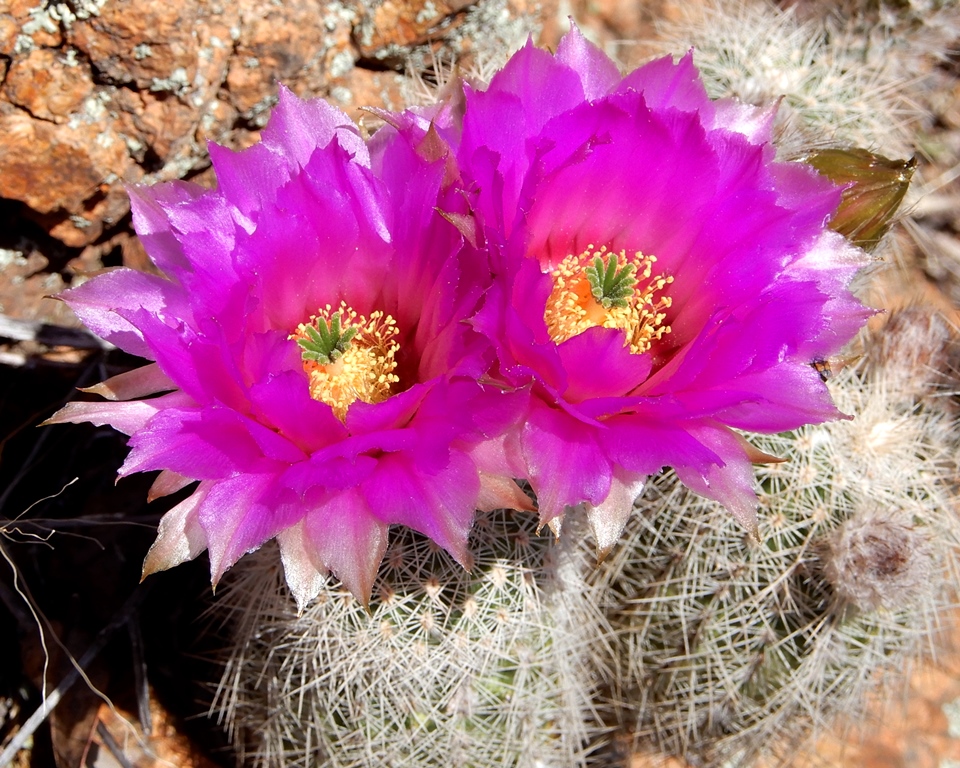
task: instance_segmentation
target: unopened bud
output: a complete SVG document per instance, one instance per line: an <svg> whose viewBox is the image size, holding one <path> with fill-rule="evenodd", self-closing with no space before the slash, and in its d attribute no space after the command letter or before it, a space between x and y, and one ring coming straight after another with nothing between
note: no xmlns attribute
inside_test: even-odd
<svg viewBox="0 0 960 768"><path fill-rule="evenodd" d="M845 187L839 207L831 222L831 227L855 244L869 251L876 247L888 229L904 198L917 165L916 157L905 160L892 160L864 149L827 149L815 152L805 157L804 161L815 168L820 174Z"/></svg>
<svg viewBox="0 0 960 768"><path fill-rule="evenodd" d="M920 598L930 585L934 566L931 546L925 534L916 528L908 517L885 511L878 511L854 515L836 531L829 542L825 556L824 573L842 604L868 612L877 608L898 609L910 605Z"/></svg>

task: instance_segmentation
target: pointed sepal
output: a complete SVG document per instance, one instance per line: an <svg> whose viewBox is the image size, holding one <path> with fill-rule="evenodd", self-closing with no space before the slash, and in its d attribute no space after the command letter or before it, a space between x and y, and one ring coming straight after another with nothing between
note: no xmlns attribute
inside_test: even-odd
<svg viewBox="0 0 960 768"><path fill-rule="evenodd" d="M830 223L831 227L857 245L868 251L873 250L886 233L903 201L917 166L917 159L893 160L861 148L848 149L824 149L806 156L803 160L832 181L845 186L839 206Z"/></svg>
<svg viewBox="0 0 960 768"><path fill-rule="evenodd" d="M193 559L207 549L206 535L198 520L198 509L207 493L206 485L202 482L193 494L165 514L160 521L157 538L148 552L143 565L141 581L151 574L168 569Z"/></svg>
<svg viewBox="0 0 960 768"><path fill-rule="evenodd" d="M637 498L642 492L647 480L647 476L636 476L618 469L612 477L610 491L604 501L597 505L586 505L587 519L595 539L598 562L602 562L619 539L628 520L634 509L634 504Z"/></svg>

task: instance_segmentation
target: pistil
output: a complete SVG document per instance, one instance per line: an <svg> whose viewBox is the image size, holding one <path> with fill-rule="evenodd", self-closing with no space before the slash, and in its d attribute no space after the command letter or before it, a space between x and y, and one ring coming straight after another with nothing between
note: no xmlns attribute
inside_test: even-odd
<svg viewBox="0 0 960 768"><path fill-rule="evenodd" d="M614 254L602 246L598 250L591 244L580 254L567 256L551 273L554 285L545 309L545 318L552 341L561 343L595 326L620 329L625 333L625 344L633 354L641 354L649 350L654 342L670 332L670 326L663 324L672 299L659 293L674 280L672 276L652 275L656 257L637 252L628 257L624 250Z"/></svg>
<svg viewBox="0 0 960 768"><path fill-rule="evenodd" d="M290 337L300 346L303 369L308 375L311 398L329 404L337 417L343 422L351 404L357 400L369 403L382 402L392 395L392 387L400 381L394 372L397 364L395 358L400 346L395 339L399 332L394 318L378 310L365 317L342 302L336 311L328 304L306 323L301 323Z"/></svg>

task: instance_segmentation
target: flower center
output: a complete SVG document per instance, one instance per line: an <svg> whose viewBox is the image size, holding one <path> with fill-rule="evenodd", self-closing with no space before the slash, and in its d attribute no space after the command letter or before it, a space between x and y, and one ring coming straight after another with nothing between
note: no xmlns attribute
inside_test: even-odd
<svg viewBox="0 0 960 768"><path fill-rule="evenodd" d="M400 381L394 372L397 365L395 357L400 345L394 340L399 332L394 319L378 310L366 318L342 302L335 312L329 303L306 323L301 323L290 337L300 346L303 368L309 378L310 395L314 399L329 404L340 421L344 421L349 406L358 399L367 403L379 403L390 397L392 386Z"/></svg>
<svg viewBox="0 0 960 768"><path fill-rule="evenodd" d="M605 247L596 248L591 244L580 255L569 255L552 271L553 289L546 304L545 319L552 341L561 343L595 326L620 329L625 332L625 343L635 355L646 352L653 342L672 330L662 322L666 316L664 310L671 306L671 297L656 295L667 285L673 282L673 277L651 276L656 258L637 252L630 258L622 250L617 254L609 253Z"/></svg>

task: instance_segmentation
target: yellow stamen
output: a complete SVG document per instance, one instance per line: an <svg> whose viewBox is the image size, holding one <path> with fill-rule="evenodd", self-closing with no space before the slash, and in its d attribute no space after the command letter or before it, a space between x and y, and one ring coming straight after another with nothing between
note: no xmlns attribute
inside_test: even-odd
<svg viewBox="0 0 960 768"><path fill-rule="evenodd" d="M672 300L669 296L656 296L674 278L661 275L651 277L656 257L637 252L629 258L622 249L618 254L610 253L602 245L598 250L591 244L580 255L568 255L551 273L554 286L546 305L545 318L550 337L555 343L561 343L595 326L620 329L625 333L625 344L633 354L641 354L649 350L653 342L671 331L670 326L662 324ZM605 307L597 295L586 268L594 266L598 257L605 267L614 259L618 273L632 266L634 283L631 296Z"/></svg>
<svg viewBox="0 0 960 768"><path fill-rule="evenodd" d="M328 304L306 323L301 323L289 338L297 341L310 338L306 328L318 328L320 322L330 329L332 316L339 312L339 324L344 331L354 327L356 331L341 353L333 362L324 364L316 360L303 359L303 368L309 378L310 397L331 406L336 416L343 422L350 405L357 400L369 403L382 402L391 396L393 385L400 381L394 372L397 365L395 357L400 348L395 339L399 332L393 317L378 310L371 313L369 318L359 315L343 301L336 311Z"/></svg>

